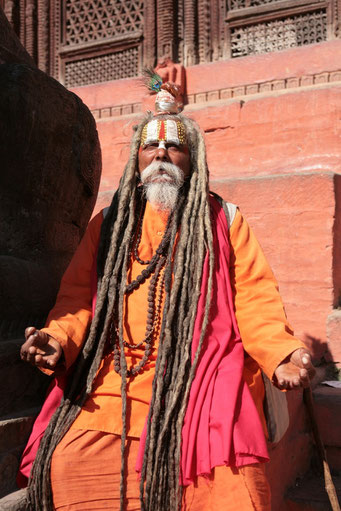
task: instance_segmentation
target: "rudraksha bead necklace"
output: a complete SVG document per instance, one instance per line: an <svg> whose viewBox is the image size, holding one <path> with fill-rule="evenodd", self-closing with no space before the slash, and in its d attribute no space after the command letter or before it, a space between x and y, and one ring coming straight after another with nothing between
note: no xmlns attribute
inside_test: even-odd
<svg viewBox="0 0 341 511"><path fill-rule="evenodd" d="M123 341L124 347L130 349L140 349L144 344L144 353L139 363L127 370L127 377L131 377L137 375L144 367L148 361L151 355L154 340L153 335L157 329L161 315L162 298L164 286L164 274L163 272L159 287L158 297L155 304L155 298L151 295L156 293L149 288L148 295L148 306L146 330L144 339L137 344L130 344L124 340ZM116 341L114 345L114 368L117 373L121 375L120 352L120 348L118 342L118 332L116 328L115 335L116 333ZM159 272L154 274L152 278L155 288L156 288L159 275L160 275L161 267ZM164 261L160 260L163 267Z"/></svg>
<svg viewBox="0 0 341 511"><path fill-rule="evenodd" d="M123 340L124 347L130 349L144 349L141 347L145 344L143 357L138 364L127 370L127 377L131 377L137 375L144 368L150 357L154 339L154 335L160 322L161 314L162 300L164 285L164 271L159 284L159 291L157 292L159 277L166 262L169 243L172 220L170 214L164 234L159 246L152 258L148 261L144 261L138 257L138 248L141 240L142 232L143 215L145 204L142 204L137 230L137 234L133 243L132 252L136 260L142 265L147 265L147 268L142 270L135 280L126 285L125 295L129 294L140 287L140 285L152 275L148 289L148 304L146 328L144 339L137 344L129 344L127 341ZM117 373L121 374L120 352L119 341L119 332L117 327L117 323L114 319L111 324L110 335L114 353L114 368Z"/></svg>

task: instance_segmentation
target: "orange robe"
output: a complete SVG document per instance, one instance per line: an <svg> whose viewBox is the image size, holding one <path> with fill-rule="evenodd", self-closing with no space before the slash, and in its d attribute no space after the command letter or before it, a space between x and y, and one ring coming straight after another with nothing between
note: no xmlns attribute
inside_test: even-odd
<svg viewBox="0 0 341 511"><path fill-rule="evenodd" d="M70 429L58 445L52 458L51 473L54 506L57 511L76 511L105 510L118 511L120 507L120 496L121 442L119 436L98 431ZM196 483L185 488L183 498L181 511L271 511L270 494L264 471L264 464L257 464L237 469L223 466L214 468L210 477L198 477ZM139 483L135 470L135 461L137 457L139 441L129 438L126 445L127 466L125 475L126 489L124 511L140 511Z"/></svg>
<svg viewBox="0 0 341 511"><path fill-rule="evenodd" d="M264 425L263 403L264 391L261 370L271 379L278 364L292 352L304 344L294 337L286 318L275 278L253 233L238 209L230 229L231 260L230 264L231 282L233 290L236 316L246 354L244 374ZM103 215L101 211L91 222L62 280L56 304L48 316L47 325L43 330L60 342L63 348L67 369L74 362L87 334L91 320L91 273L98 242ZM113 352L103 358L90 396L72 427L121 434L121 378L113 369ZM158 341L157 339L151 359L143 372L129 382L127 390L129 423L127 433L130 437L139 438L148 412ZM137 343L144 338L147 312L148 281L130 295L125 304L124 337L130 343ZM138 256L145 260L150 258L160 243L167 221L167 216L155 212L147 202ZM128 368L142 357L142 350L126 350ZM133 279L141 272L141 265L133 259L127 280Z"/></svg>
<svg viewBox="0 0 341 511"><path fill-rule="evenodd" d="M88 509L119 509L120 443L117 439L122 430L121 419L121 377L113 370L113 353L108 353L103 359L91 392L80 413L69 431L57 448L52 459L51 474L55 507L60 511ZM238 210L230 228L231 259L230 270L237 319L246 354L244 374L266 431L263 409L264 388L262 383L261 368L271 379L278 364L303 343L294 338L287 322L275 279L249 226ZM45 331L59 341L63 347L67 369L75 360L79 350L86 337L91 320L91 273L98 242L103 215L99 213L90 223L87 231L72 261L63 278L55 307L49 315ZM270 507L268 490L263 467L259 465L240 469L225 467L215 467L211 478L198 477L196 484L186 488L183 503L183 511L230 509L269 511ZM134 469L138 442L148 411L155 366L158 339L155 346L151 359L143 372L129 382L127 390L128 402L127 407L129 447L127 480L128 484L126 510L139 510L139 486ZM144 283L125 300L124 338L131 343L137 343L144 338L146 324L148 283ZM150 258L160 243L167 220L166 216L157 214L147 202L142 228L139 256L145 260ZM140 350L126 350L128 368L142 357ZM134 279L141 271L141 265L133 259L129 271L128 280ZM67 466L69 475L65 482L65 470ZM87 465L89 480L84 478ZM97 470L101 470L101 477L97 478ZM100 467L106 467L103 475Z"/></svg>

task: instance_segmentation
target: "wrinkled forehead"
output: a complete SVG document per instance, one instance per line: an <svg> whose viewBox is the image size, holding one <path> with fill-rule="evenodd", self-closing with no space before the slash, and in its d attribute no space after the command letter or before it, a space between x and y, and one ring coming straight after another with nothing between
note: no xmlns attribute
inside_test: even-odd
<svg viewBox="0 0 341 511"><path fill-rule="evenodd" d="M186 133L184 124L180 121L176 120L164 119L159 120L155 119L145 125L142 131L141 140L140 146L144 146L150 143L160 141L164 141L168 143L173 143L179 145L187 145Z"/></svg>

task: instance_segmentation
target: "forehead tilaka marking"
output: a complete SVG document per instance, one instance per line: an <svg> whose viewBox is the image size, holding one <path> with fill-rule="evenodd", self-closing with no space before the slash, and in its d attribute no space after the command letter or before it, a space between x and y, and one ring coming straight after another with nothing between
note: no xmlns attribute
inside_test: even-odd
<svg viewBox="0 0 341 511"><path fill-rule="evenodd" d="M159 141L164 141L168 143L174 143L178 145L186 145L186 135L185 128L182 122L173 120L158 120L156 119L151 121L145 125L142 131L141 142L141 146L145 146L152 142Z"/></svg>

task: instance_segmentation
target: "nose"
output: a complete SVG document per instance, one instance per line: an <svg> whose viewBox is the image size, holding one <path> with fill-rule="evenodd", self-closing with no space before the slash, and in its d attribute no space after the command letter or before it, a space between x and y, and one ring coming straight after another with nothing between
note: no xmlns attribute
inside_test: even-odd
<svg viewBox="0 0 341 511"><path fill-rule="evenodd" d="M155 160L158 161L170 161L167 149L164 147L158 147L155 156Z"/></svg>

